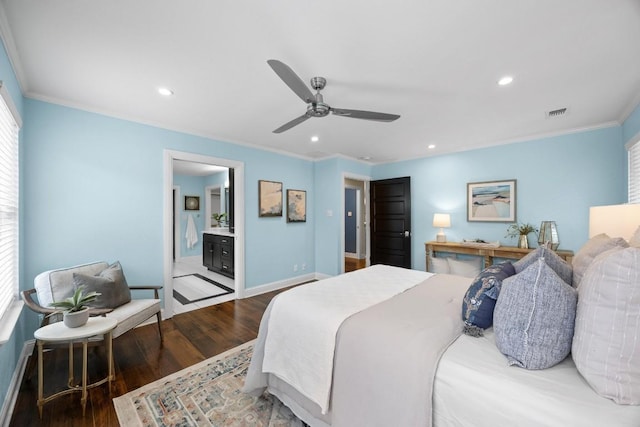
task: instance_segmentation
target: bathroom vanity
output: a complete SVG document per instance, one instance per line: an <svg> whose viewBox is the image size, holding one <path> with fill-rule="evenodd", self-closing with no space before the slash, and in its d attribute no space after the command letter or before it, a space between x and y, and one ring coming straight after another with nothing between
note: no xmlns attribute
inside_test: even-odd
<svg viewBox="0 0 640 427"><path fill-rule="evenodd" d="M234 279L234 235L230 232L228 228L211 228L203 231L203 264L209 270Z"/></svg>

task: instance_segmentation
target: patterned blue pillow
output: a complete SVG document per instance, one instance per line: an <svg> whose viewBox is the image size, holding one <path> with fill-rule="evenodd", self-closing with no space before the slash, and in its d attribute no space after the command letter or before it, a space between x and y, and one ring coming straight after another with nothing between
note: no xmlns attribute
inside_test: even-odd
<svg viewBox="0 0 640 427"><path fill-rule="evenodd" d="M515 274L515 270L513 266L509 261L504 263L492 265L483 271L476 277L464 296L462 307L462 318L465 323L465 333L472 335L481 335L481 331L478 331L474 326L478 328L485 329L493 325L493 313L503 280Z"/></svg>

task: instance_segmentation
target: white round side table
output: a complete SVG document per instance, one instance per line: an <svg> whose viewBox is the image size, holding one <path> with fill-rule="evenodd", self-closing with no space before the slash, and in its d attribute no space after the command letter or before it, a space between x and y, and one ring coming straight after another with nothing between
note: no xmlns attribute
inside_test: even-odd
<svg viewBox="0 0 640 427"><path fill-rule="evenodd" d="M108 381L110 391L113 378L113 363L112 332L118 324L116 319L104 317L91 317L86 325L76 328L68 328L62 321L45 326L35 331L34 335L38 349L38 398L37 403L41 419L44 404L60 396L81 390L81 401L84 417L87 398L87 389L98 386ZM69 342L69 371L68 388L45 398L43 394L43 344L48 343L59 343L62 342ZM108 373L107 377L87 385L87 345L89 338L104 334L104 342L107 351L108 365ZM74 385L73 370L74 365L73 356L73 342L82 342L82 380L81 385Z"/></svg>

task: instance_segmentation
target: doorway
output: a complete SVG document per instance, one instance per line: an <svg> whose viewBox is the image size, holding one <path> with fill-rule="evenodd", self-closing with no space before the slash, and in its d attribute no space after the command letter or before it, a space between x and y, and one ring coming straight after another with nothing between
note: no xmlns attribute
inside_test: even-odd
<svg viewBox="0 0 640 427"><path fill-rule="evenodd" d="M363 268L369 265L368 255L369 251L368 206L368 187L370 178L366 177L350 175L344 175L343 186L344 197L343 202L343 237L342 241L343 255L342 272L348 272Z"/></svg>
<svg viewBox="0 0 640 427"><path fill-rule="evenodd" d="M180 243L184 233L180 233L178 224L182 221L186 223L189 218L199 220L200 225L197 229L197 236L202 246L204 238L202 231L210 225L210 216L204 205L199 211L187 212L181 209L182 195L186 194L181 190L179 185L174 186L174 165L181 163L187 166L191 163L200 165L217 166L229 169L229 173L234 175L228 179L236 186L234 197L227 199L221 194L221 199L229 202L228 210L235 212L235 218L233 232L230 237L233 241L234 276L231 280L234 293L226 296L226 299L240 298L244 297L244 163L231 160L169 150L164 150L164 157L164 234L163 268L164 286L163 296L164 304L164 318L171 318L175 313L179 302L174 299L175 282L174 277L178 276L185 277L197 274L204 277L205 282L208 278L207 268L202 265L202 250L187 257L181 256ZM176 265L185 258L189 258L191 264ZM224 288L232 288L222 281L214 280ZM204 197L203 205L207 204L208 197ZM194 268L200 269L196 273L190 272ZM205 195L203 185L201 192Z"/></svg>

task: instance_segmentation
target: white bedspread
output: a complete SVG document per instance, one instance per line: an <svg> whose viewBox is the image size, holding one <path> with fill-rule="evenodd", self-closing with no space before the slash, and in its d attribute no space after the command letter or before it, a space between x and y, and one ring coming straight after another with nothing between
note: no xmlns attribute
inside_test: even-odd
<svg viewBox="0 0 640 427"><path fill-rule="evenodd" d="M274 374L288 383L319 406L324 414L328 411L331 388L336 334L343 321L353 314L386 300L422 282L433 274L429 273L382 265L376 265L366 269L323 280L290 290L277 296L274 302L270 316L263 363L263 371Z"/></svg>

